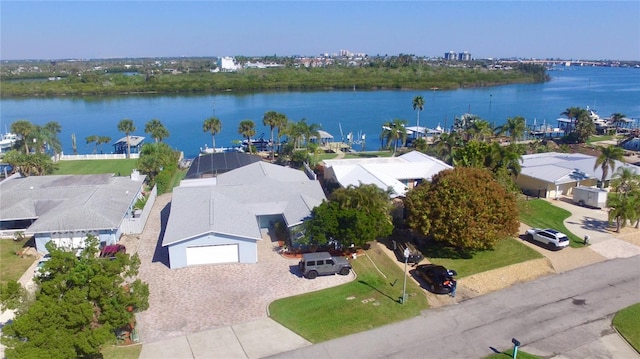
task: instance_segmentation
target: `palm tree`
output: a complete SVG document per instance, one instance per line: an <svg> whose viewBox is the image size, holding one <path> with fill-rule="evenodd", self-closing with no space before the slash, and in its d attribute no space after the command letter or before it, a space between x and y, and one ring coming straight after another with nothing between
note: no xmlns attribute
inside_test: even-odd
<svg viewBox="0 0 640 359"><path fill-rule="evenodd" d="M608 214L609 222L616 221L616 232L620 233L620 228L626 226L628 221L638 221L639 215L638 209L639 207L639 200L635 197L626 197L610 196L607 200L607 205L610 209Z"/></svg>
<svg viewBox="0 0 640 359"><path fill-rule="evenodd" d="M471 138L471 139L480 141L484 142L487 136L490 136L493 132L491 125L487 120L477 119L471 123L467 131Z"/></svg>
<svg viewBox="0 0 640 359"><path fill-rule="evenodd" d="M215 139L215 135L219 133L221 130L221 122L219 118L215 117L211 117L205 120L204 119L203 128L203 132L210 132L212 136L212 146L214 153L216 148Z"/></svg>
<svg viewBox="0 0 640 359"><path fill-rule="evenodd" d="M627 167L618 167L612 177L611 184L614 192L618 193L619 196L627 196L631 193L640 189L640 174L636 174L631 168Z"/></svg>
<svg viewBox="0 0 640 359"><path fill-rule="evenodd" d="M136 129L134 124L132 120L128 119L125 118L119 122L117 126L118 130L119 131L125 133L126 137L127 147L127 159L130 158L130 134L134 132Z"/></svg>
<svg viewBox="0 0 640 359"><path fill-rule="evenodd" d="M95 143L93 153L96 154L97 152L97 148L98 144L97 142L99 138L95 135L92 135L85 138L85 140L87 145L91 143Z"/></svg>
<svg viewBox="0 0 640 359"><path fill-rule="evenodd" d="M600 188L604 188L604 184L608 174L609 168L610 168L612 172L615 170L616 161L622 161L624 152L622 148L615 146L611 146L605 147L601 146L597 146L597 149L601 151L601 154L597 158L594 165L594 170L600 165L602 172L601 184Z"/></svg>
<svg viewBox="0 0 640 359"><path fill-rule="evenodd" d="M101 149L101 153L103 152L102 149L102 145L111 141L111 137L105 136L99 136L97 141L97 145L99 145Z"/></svg>
<svg viewBox="0 0 640 359"><path fill-rule="evenodd" d="M281 134L283 134L288 125L289 121L285 114L280 114L280 116L278 117L276 126L277 130L277 141L278 152L280 152L280 142Z"/></svg>
<svg viewBox="0 0 640 359"><path fill-rule="evenodd" d="M511 143L515 142L517 139L522 138L526 130L526 120L520 116L515 116L517 117L507 119L506 123L501 126L497 128L496 135L502 135L508 132Z"/></svg>
<svg viewBox="0 0 640 359"><path fill-rule="evenodd" d="M252 120L248 119L244 119L246 120L243 120L239 123L238 132L242 136L247 139L247 146L249 150L249 153L252 153L252 146L251 139L255 134L256 133L255 128L255 124Z"/></svg>
<svg viewBox="0 0 640 359"><path fill-rule="evenodd" d="M59 140L58 135L61 131L61 125L55 121L51 121L46 123L43 129L45 140L48 144L53 150L54 154L57 156L62 150L62 146Z"/></svg>
<svg viewBox="0 0 640 359"><path fill-rule="evenodd" d="M17 120L10 125L11 132L17 134L22 140L24 144L25 148L25 154L29 154L28 138L32 133L35 129L33 124L27 120Z"/></svg>
<svg viewBox="0 0 640 359"><path fill-rule="evenodd" d="M387 122L383 125L383 131L380 137L385 140L387 150L392 142L394 144L394 148L393 155L397 152L398 141L400 141L403 147L407 138L406 126L407 120L395 119L393 121Z"/></svg>
<svg viewBox="0 0 640 359"><path fill-rule="evenodd" d="M168 131L161 122L160 120L156 119L152 119L145 124L145 133L149 134L154 138L155 142L162 142L162 139L166 138L170 135Z"/></svg>
<svg viewBox="0 0 640 359"><path fill-rule="evenodd" d="M453 159L456 150L464 145L461 137L459 133L455 132L445 133L441 134L434 144L436 153L440 159L450 165L453 163Z"/></svg>
<svg viewBox="0 0 640 359"><path fill-rule="evenodd" d="M263 125L269 126L270 130L271 157L273 160L275 151L274 140L274 129L280 125L284 116L284 115L279 113L275 111L267 111L263 117Z"/></svg>
<svg viewBox="0 0 640 359"><path fill-rule="evenodd" d="M416 139L420 138L420 124L419 120L420 120L419 116L421 111L423 110L425 101L423 97L421 96L415 96L412 102L413 110L418 112L417 113L417 132Z"/></svg>
<svg viewBox="0 0 640 359"><path fill-rule="evenodd" d="M626 115L621 113L613 113L611 116L611 120L612 122L615 126L615 133L617 136L619 128L619 127L621 123L624 123L624 118L626 118Z"/></svg>
<svg viewBox="0 0 640 359"><path fill-rule="evenodd" d="M573 132L573 131L575 127L575 123L582 115L586 115L588 118L588 113L585 109L577 107L569 107L564 111L560 114L567 117L570 121L570 125L569 125L567 130L566 131L567 134Z"/></svg>

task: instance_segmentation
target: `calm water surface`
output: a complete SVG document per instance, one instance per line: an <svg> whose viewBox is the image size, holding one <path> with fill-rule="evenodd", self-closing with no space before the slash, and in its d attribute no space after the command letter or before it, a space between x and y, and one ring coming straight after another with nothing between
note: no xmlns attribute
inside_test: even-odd
<svg viewBox="0 0 640 359"><path fill-rule="evenodd" d="M211 144L211 135L202 131L203 120L214 115L222 120L222 132L216 136L216 146L231 146L234 140L242 139L236 130L241 120L250 119L256 123L257 138L263 133L266 140L270 137L269 128L262 125L262 117L266 111L273 110L286 114L289 119L295 121L306 119L308 123L318 123L338 141L341 139L340 125L344 139L351 131L356 139L366 134L366 150L374 150L380 147L381 124L395 118L407 120L410 126L416 126L416 112L412 107L412 100L417 94L425 98L424 110L420 114L420 125L433 128L439 125L446 128L450 127L454 118L469 112L500 126L508 117L523 116L529 125L547 123L555 126L560 114L569 107L591 107L604 117L619 112L636 119L640 118L640 69L627 68L571 67L548 72L553 79L545 84L513 85L488 88L441 91L358 91L296 92L262 93L237 95L232 93L196 96L137 96L0 100L0 131L4 132L15 120L24 119L42 125L50 121L56 121L62 125L61 139L65 153L72 153L71 134L75 132L79 153L91 153L94 146L85 144L85 138L92 135L108 136L115 140L124 136L117 129L117 123L124 118L132 119L137 129L135 134L144 136L145 123L154 118L159 119L170 132L170 137L165 140L169 145L184 152L186 157L196 156L200 148ZM105 144L104 153L113 149Z"/></svg>

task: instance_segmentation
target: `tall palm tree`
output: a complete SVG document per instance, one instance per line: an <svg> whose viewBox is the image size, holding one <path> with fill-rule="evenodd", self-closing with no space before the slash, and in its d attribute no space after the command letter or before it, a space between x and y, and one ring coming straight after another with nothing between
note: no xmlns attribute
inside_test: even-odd
<svg viewBox="0 0 640 359"><path fill-rule="evenodd" d="M25 148L25 153L29 155L29 150L28 137L34 132L35 128L33 124L27 120L17 120L10 125L11 132L17 134L22 140L24 144Z"/></svg>
<svg viewBox="0 0 640 359"><path fill-rule="evenodd" d="M281 135L284 134L285 130L288 125L289 121L286 115L281 113L279 117L278 117L276 126L277 130L277 136L276 134L277 142L278 152L280 152L280 143Z"/></svg>
<svg viewBox="0 0 640 359"><path fill-rule="evenodd" d="M601 153L596 159L594 166L594 170L600 166L602 173L601 184L601 188L604 188L604 184L610 168L612 172L615 170L616 161L622 161L624 152L622 148L615 146L611 146L605 147L601 146L597 146L597 149L601 151Z"/></svg>
<svg viewBox="0 0 640 359"><path fill-rule="evenodd" d="M212 146L214 153L216 148L215 139L215 135L219 133L221 130L221 122L219 118L215 117L211 117L205 120L204 119L203 128L203 132L210 132L212 136Z"/></svg>
<svg viewBox="0 0 640 359"><path fill-rule="evenodd" d="M612 189L620 196L627 196L632 192L640 190L640 174L636 174L631 168L627 167L618 167L612 177L611 184Z"/></svg>
<svg viewBox="0 0 640 359"><path fill-rule="evenodd" d="M615 126L615 134L618 134L619 127L621 123L624 123L623 119L626 118L626 115L621 113L613 113L611 116L611 120L612 122Z"/></svg>
<svg viewBox="0 0 640 359"><path fill-rule="evenodd" d="M58 135L61 131L62 127L58 122L54 121L50 121L45 124L43 128L45 140L51 148L56 156L62 152L62 146L58 137Z"/></svg>
<svg viewBox="0 0 640 359"><path fill-rule="evenodd" d="M564 111L560 114L567 117L570 121L570 123L567 130L566 129L566 133L570 133L574 131L575 123L580 116L581 112L587 113L586 110L578 107L569 107Z"/></svg>
<svg viewBox="0 0 640 359"><path fill-rule="evenodd" d="M239 123L238 132L242 136L247 139L247 146L249 150L249 153L252 153L252 147L251 138L256 135L254 134L256 133L255 128L255 122L249 119L244 119L246 120L243 120Z"/></svg>
<svg viewBox="0 0 640 359"><path fill-rule="evenodd" d="M269 126L270 130L271 157L273 160L275 151L274 133L274 129L279 126L281 122L284 115L281 114L275 111L266 111L263 117L263 125Z"/></svg>
<svg viewBox="0 0 640 359"><path fill-rule="evenodd" d="M471 138L471 139L480 141L484 142L488 136L494 133L491 125L487 120L477 119L472 122L467 131Z"/></svg>
<svg viewBox="0 0 640 359"><path fill-rule="evenodd" d="M522 138L526 130L526 121L522 116L518 116L511 118L507 118L506 123L501 126L497 128L496 135L502 135L506 133L509 134L510 142L514 143L518 139Z"/></svg>
<svg viewBox="0 0 640 359"><path fill-rule="evenodd" d="M93 153L96 154L97 152L97 148L98 144L97 142L99 138L99 137L95 135L90 135L92 136L87 136L85 139L87 145L93 143L95 143Z"/></svg>
<svg viewBox="0 0 640 359"><path fill-rule="evenodd" d="M122 120L117 124L118 131L122 132L126 135L127 149L127 159L130 158L130 134L134 132L136 129L134 123L131 119L126 119L126 118Z"/></svg>
<svg viewBox="0 0 640 359"><path fill-rule="evenodd" d="M161 122L160 120L154 118L145 124L145 132L151 135L154 139L156 143L162 142L162 139L166 138L170 135L168 131Z"/></svg>
<svg viewBox="0 0 640 359"><path fill-rule="evenodd" d="M395 119L393 121L387 122L383 125L383 131L380 137L385 140L386 144L386 148L390 148L391 143L394 143L394 147L393 156L397 152L398 142L400 140L403 147L407 139L407 135L406 126L407 120Z"/></svg>
<svg viewBox="0 0 640 359"><path fill-rule="evenodd" d="M416 139L420 138L420 112L423 110L425 101L423 97L421 96L415 96L413 99L412 104L413 110L417 112L417 131Z"/></svg>
<svg viewBox="0 0 640 359"><path fill-rule="evenodd" d="M97 142L97 143L100 147L101 151L101 153L103 152L102 149L102 145L110 142L111 141L111 137L105 136L99 136Z"/></svg>

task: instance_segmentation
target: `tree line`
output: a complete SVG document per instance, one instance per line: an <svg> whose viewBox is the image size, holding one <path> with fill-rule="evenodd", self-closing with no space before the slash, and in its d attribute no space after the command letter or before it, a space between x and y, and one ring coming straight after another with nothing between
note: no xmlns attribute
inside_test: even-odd
<svg viewBox="0 0 640 359"><path fill-rule="evenodd" d="M361 66L363 67L337 66L312 68L302 67L291 67L260 69L246 69L236 72L190 72L170 74L157 70L133 75L100 71L88 71L72 76L68 76L55 81L4 81L0 93L0 97L72 96L156 93L162 94L213 93L232 91L237 92L327 90L331 89L348 90L355 88L362 90L393 89L429 89L435 87L446 89L492 86L516 83L529 83L545 81L546 75L540 76L541 72L519 67L509 70L498 70L480 66L476 68L437 66L429 64L412 64L411 66L389 67ZM540 65L540 71L544 72L544 68Z"/></svg>

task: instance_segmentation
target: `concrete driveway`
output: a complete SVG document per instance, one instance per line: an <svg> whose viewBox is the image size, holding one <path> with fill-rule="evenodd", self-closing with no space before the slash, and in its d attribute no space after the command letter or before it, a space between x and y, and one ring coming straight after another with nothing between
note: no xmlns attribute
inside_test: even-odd
<svg viewBox="0 0 640 359"><path fill-rule="evenodd" d="M123 238L130 253L137 252L141 260L139 278L149 284L150 293L149 300L150 308L138 315L138 327L141 339L145 344L213 329L237 325L266 318L269 303L277 299L322 289L348 282L354 279L353 273L347 276L327 276L309 280L300 276L297 269L297 259L285 259L277 253L277 248L267 234L263 234L263 240L258 243L258 264L240 264L206 265L169 270L167 249L161 247L162 236L161 229L165 227L169 212L171 195L166 194L158 197L142 235Z"/></svg>

